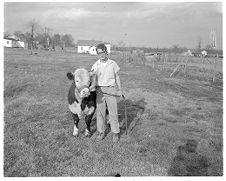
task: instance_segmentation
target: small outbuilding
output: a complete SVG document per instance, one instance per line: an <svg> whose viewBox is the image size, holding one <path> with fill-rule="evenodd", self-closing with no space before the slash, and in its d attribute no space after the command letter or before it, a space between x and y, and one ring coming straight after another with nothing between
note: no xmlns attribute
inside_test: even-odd
<svg viewBox="0 0 226 181"><path fill-rule="evenodd" d="M205 57L207 56L207 51L203 50L201 53L202 56Z"/></svg>

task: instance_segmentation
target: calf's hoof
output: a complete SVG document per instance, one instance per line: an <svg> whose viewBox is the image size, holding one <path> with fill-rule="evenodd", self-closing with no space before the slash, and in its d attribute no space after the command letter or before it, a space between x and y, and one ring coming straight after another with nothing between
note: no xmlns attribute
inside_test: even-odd
<svg viewBox="0 0 226 181"><path fill-rule="evenodd" d="M103 133L99 133L96 139L98 140L96 141L100 141L104 139L105 135L104 131Z"/></svg>
<svg viewBox="0 0 226 181"><path fill-rule="evenodd" d="M79 136L79 132L78 131L74 131L73 134L74 137L78 137Z"/></svg>
<svg viewBox="0 0 226 181"><path fill-rule="evenodd" d="M87 137L91 137L91 132L86 129L85 132L85 136Z"/></svg>

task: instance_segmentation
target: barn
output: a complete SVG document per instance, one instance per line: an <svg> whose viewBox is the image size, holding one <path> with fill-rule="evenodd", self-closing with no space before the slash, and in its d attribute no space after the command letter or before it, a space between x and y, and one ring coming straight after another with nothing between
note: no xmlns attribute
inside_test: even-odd
<svg viewBox="0 0 226 181"><path fill-rule="evenodd" d="M100 43L104 43L106 46L109 54L110 52L110 43L101 41L93 40L78 40L77 45L77 49L78 53L85 53L93 55L94 55L98 54L96 52L96 45Z"/></svg>
<svg viewBox="0 0 226 181"><path fill-rule="evenodd" d="M14 36L9 36L5 38L4 39L4 47L11 48L24 48L25 46L24 42L19 40L19 39Z"/></svg>

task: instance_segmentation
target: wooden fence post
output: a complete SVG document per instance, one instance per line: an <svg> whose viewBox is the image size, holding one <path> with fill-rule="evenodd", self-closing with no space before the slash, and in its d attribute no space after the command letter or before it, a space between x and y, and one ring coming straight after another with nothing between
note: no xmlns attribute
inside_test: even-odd
<svg viewBox="0 0 226 181"><path fill-rule="evenodd" d="M164 64L165 62L164 58L164 54L158 56L161 56L161 62L162 66L161 69L163 72L164 68Z"/></svg>
<svg viewBox="0 0 226 181"><path fill-rule="evenodd" d="M175 68L171 74L170 73L170 77L172 77L180 66L181 64L180 62Z"/></svg>
<svg viewBox="0 0 226 181"><path fill-rule="evenodd" d="M165 70L165 54L162 54L163 66L163 70Z"/></svg>
<svg viewBox="0 0 226 181"><path fill-rule="evenodd" d="M152 57L152 67L154 70L155 66L155 59L156 58Z"/></svg>
<svg viewBox="0 0 226 181"><path fill-rule="evenodd" d="M187 66L189 58L189 55L185 57L185 61L184 74L186 74L187 70Z"/></svg>
<svg viewBox="0 0 226 181"><path fill-rule="evenodd" d="M215 57L213 60L213 75L212 82L214 83L216 79L216 65L217 67L216 63L217 65L218 53L217 56L217 60Z"/></svg>

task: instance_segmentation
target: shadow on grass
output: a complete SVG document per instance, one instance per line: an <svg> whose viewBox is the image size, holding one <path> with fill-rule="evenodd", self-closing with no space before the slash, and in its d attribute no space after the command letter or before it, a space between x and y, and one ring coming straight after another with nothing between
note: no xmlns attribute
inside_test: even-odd
<svg viewBox="0 0 226 181"><path fill-rule="evenodd" d="M204 156L197 153L196 150L198 144L196 140L187 140L187 143L178 147L176 155L173 160L168 171L168 175L173 176L208 176L208 167L209 165L207 157Z"/></svg>
<svg viewBox="0 0 226 181"><path fill-rule="evenodd" d="M127 133L128 134L134 129L139 122L140 121L140 117L143 113L145 109L146 103L144 98L141 99L137 101L133 101L129 99L122 100L118 102L118 113L120 128L120 134L122 135Z"/></svg>
<svg viewBox="0 0 226 181"><path fill-rule="evenodd" d="M126 133L126 121L127 123L127 134L133 130L139 122L139 119L140 117L143 113L144 112L146 103L144 98L137 101L133 101L129 99L122 100L118 102L118 118L120 126L120 134L122 135ZM91 123L91 129L92 135L95 131L96 133L96 117L94 116ZM106 126L105 135L107 136L111 131L110 124L107 122L109 118L106 115ZM108 110L107 113L108 115ZM127 119L126 117L127 114Z"/></svg>

